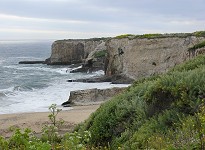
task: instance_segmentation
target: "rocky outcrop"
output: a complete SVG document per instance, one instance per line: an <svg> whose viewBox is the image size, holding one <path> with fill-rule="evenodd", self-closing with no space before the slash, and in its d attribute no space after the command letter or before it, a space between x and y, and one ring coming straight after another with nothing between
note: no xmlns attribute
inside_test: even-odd
<svg viewBox="0 0 205 150"><path fill-rule="evenodd" d="M166 72L169 68L181 63L186 60L191 58L188 51L188 48L204 40L205 38L203 37L187 36L189 37L180 37L174 36L176 37L168 37L158 38L148 39L150 38L132 39L125 38L119 39L111 39L106 43L108 54L108 65L106 71L107 76L118 74L122 74L127 76L133 79L137 79L142 77L146 77L155 74ZM123 52L120 55L119 52Z"/></svg>
<svg viewBox="0 0 205 150"><path fill-rule="evenodd" d="M119 75L105 76L106 75L99 77L87 78L83 79L69 80L66 81L70 82L78 82L93 83L107 82L111 82L113 84L131 84L134 80L126 76L122 75Z"/></svg>
<svg viewBox="0 0 205 150"><path fill-rule="evenodd" d="M46 62L44 61L20 61L19 64L44 64Z"/></svg>
<svg viewBox="0 0 205 150"><path fill-rule="evenodd" d="M47 64L52 65L67 65L79 63L82 63L92 51L94 51L97 46L101 44L104 40L105 39L86 39L82 40L63 40L55 41L52 45L52 50L50 58L47 60Z"/></svg>
<svg viewBox="0 0 205 150"><path fill-rule="evenodd" d="M197 32L197 34L193 33L187 34L152 34L137 36L119 36L115 38L99 39L73 40L67 40L57 41L53 43L52 48L52 52L51 57L47 60L48 64L64 64L83 63L82 67L76 70L72 70L72 72L88 72L95 71L101 69L105 70L105 75L111 77L115 76L119 76L135 80L144 77L165 72L170 68L185 61L185 60L190 59L196 55L202 53L203 49L192 51L187 50L194 45L199 43L205 40L204 31L203 34L199 36Z"/></svg>
<svg viewBox="0 0 205 150"><path fill-rule="evenodd" d="M84 51L84 44L80 41L69 40L67 41L55 41L52 45L52 53L48 63L51 65L65 65L69 64L81 63L84 57L85 52Z"/></svg>
<svg viewBox="0 0 205 150"><path fill-rule="evenodd" d="M107 58L107 48L105 44L105 41L101 41L103 42L101 43L92 51L90 53L86 59L85 61L85 65L89 67L90 66L97 68L103 68L104 70L104 61L106 56Z"/></svg>
<svg viewBox="0 0 205 150"><path fill-rule="evenodd" d="M124 88L114 87L116 88L106 89L96 89L98 88L84 90L72 91L70 92L70 96L67 102L63 103L62 105L66 106L71 105L84 105L99 104L108 100L120 93L122 93L126 88L122 87Z"/></svg>

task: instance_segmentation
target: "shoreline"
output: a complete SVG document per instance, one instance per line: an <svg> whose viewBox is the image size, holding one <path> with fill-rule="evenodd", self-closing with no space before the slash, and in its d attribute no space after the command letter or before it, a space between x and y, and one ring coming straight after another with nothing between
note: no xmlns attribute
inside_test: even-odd
<svg viewBox="0 0 205 150"><path fill-rule="evenodd" d="M51 112L35 112L31 113L25 113L5 114L0 114L0 136L6 137L7 138L11 136L13 132L10 130L13 128L18 128L22 129L29 128L37 135L41 133L41 130L44 125L49 124L49 121L48 116ZM63 119L65 122L59 132L63 134L63 133L71 131L78 124L86 120L92 113L98 109L100 105L89 105L87 106L73 106L73 109L69 110L64 110L62 111L58 114L57 119Z"/></svg>

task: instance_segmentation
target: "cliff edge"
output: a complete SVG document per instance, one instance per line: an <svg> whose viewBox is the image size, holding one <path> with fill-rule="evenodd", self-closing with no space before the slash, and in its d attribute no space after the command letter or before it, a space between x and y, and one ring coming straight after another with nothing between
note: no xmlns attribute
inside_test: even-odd
<svg viewBox="0 0 205 150"><path fill-rule="evenodd" d="M52 46L52 53L50 58L48 59L47 64L54 65L67 65L79 63L83 63L83 67L87 69L91 67L98 67L104 70L106 76L121 75L135 80L144 77L165 72L171 67L172 67L196 56L196 55L205 51L203 45L199 48L191 49L196 45L205 42L205 31L201 31L199 32L189 33L167 34L155 34L133 35L123 35L112 38L99 38L93 39L71 40L65 40L55 41Z"/></svg>
<svg viewBox="0 0 205 150"><path fill-rule="evenodd" d="M49 59L47 60L47 64L52 65L68 65L80 63L83 63L90 53L95 50L97 46L101 44L104 40L105 39L78 39L60 40L56 41L52 44L51 55Z"/></svg>

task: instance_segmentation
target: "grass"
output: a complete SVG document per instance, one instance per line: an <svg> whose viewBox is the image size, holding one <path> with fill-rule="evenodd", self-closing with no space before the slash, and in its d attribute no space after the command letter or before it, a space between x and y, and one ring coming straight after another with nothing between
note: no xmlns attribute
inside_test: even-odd
<svg viewBox="0 0 205 150"><path fill-rule="evenodd" d="M127 34L121 35L114 37L116 39L120 39L127 38L131 40L132 39L146 39L144 38L148 39L163 38L169 38L167 37L174 38L172 37L185 38L191 36L201 37L205 37L205 31L195 31L197 32L189 33L174 33L166 34L168 33L162 34L157 33L151 34L135 35L131 34Z"/></svg>
<svg viewBox="0 0 205 150"><path fill-rule="evenodd" d="M134 36L136 35L130 34L122 34L124 35L119 35L114 38L118 39L129 38Z"/></svg>

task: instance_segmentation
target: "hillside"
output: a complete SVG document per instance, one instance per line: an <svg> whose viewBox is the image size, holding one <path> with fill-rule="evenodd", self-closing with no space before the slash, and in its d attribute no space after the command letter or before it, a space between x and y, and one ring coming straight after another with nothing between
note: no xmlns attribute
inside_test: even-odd
<svg viewBox="0 0 205 150"><path fill-rule="evenodd" d="M86 131L88 130L91 133L92 137L89 143L90 145L99 146L106 146L112 149L203 149L205 141L205 102L204 104L205 96L205 55L200 55L194 59L177 66L172 69L163 75L152 76L148 78L142 79L137 81L122 94L105 103L94 113L90 117L86 122L80 125L75 129L79 132Z"/></svg>

